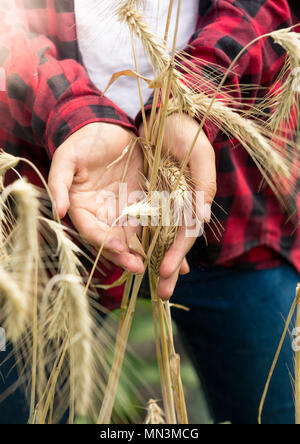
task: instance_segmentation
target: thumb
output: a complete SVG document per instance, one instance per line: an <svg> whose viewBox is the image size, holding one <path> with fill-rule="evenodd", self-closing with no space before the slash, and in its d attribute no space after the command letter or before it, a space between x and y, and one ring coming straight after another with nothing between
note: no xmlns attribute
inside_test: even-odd
<svg viewBox="0 0 300 444"><path fill-rule="evenodd" d="M56 211L59 217L62 218L66 215L70 205L69 196L69 191L73 182L75 171L75 165L73 161L66 155L58 150L54 155L51 166L48 181L48 185L53 197L55 205L54 212Z"/></svg>

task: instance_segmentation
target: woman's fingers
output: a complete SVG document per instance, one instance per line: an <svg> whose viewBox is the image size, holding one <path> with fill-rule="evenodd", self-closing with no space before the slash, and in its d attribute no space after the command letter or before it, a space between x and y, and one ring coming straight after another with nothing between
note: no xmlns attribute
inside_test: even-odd
<svg viewBox="0 0 300 444"><path fill-rule="evenodd" d="M69 193L70 189L72 185L75 172L75 163L71 160L71 156L66 156L63 151L57 150L53 158L49 174L48 182L49 188L52 194L55 204L54 212L56 211L59 217L62 218L65 216L70 206Z"/></svg>
<svg viewBox="0 0 300 444"><path fill-rule="evenodd" d="M143 262L142 259L135 254L130 252L126 242L123 227L111 227L100 221L90 212L81 208L74 208L70 210L70 216L72 221L83 238L89 243L98 249L104 245L103 254L106 258L118 266L125 269L130 272L136 274L142 274L144 270Z"/></svg>
<svg viewBox="0 0 300 444"><path fill-rule="evenodd" d="M167 279L160 278L158 286L158 295L161 299L165 300L169 300L172 296L178 280L179 274L179 269L174 273Z"/></svg>
<svg viewBox="0 0 300 444"><path fill-rule="evenodd" d="M175 240L173 244L166 254L160 268L160 276L164 279L168 279L172 275L178 270L179 271L187 254L195 242L195 238L186 237L186 227L181 227Z"/></svg>
<svg viewBox="0 0 300 444"><path fill-rule="evenodd" d="M189 266L185 257L192 247L195 241L195 238L190 238L186 236L186 228L182 227L179 231L174 243L168 251L165 256L160 269L160 275L158 291L159 295L162 299L167 299L171 298L175 288L178 278L179 274L186 274L190 272Z"/></svg>

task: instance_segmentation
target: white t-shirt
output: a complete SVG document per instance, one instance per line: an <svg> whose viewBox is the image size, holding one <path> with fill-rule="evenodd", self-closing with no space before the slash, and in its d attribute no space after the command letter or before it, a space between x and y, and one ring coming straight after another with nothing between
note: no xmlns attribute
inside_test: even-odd
<svg viewBox="0 0 300 444"><path fill-rule="evenodd" d="M103 91L114 73L129 69L136 72L132 49L130 33L126 24L120 24L113 12L121 0L75 0L75 10L78 42L83 61L90 78L97 88ZM106 94L112 101L134 118L140 109L140 101L136 78L120 77L109 89ZM169 0L145 0L142 12L151 30L163 41L169 6ZM183 0L177 43L177 50L184 49L193 33L195 32L199 5L199 0ZM145 54L141 43L135 38L135 46L140 74L153 80L153 71L149 59ZM175 26L178 0L175 0L173 9L168 44L171 49ZM141 81L144 102L151 96L151 91L146 83Z"/></svg>

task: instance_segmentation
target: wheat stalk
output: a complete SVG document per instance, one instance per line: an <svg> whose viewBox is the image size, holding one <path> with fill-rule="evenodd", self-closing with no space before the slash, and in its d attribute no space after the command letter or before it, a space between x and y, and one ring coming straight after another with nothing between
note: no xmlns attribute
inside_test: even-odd
<svg viewBox="0 0 300 444"><path fill-rule="evenodd" d="M167 422L173 424L177 422L175 412L180 423L187 423L187 418L183 416L182 412L186 412L185 402L183 392L177 389L182 386L179 367L175 369L172 356L177 356L175 352L173 341L173 333L170 324L170 318L168 318L168 322L165 326L165 314L163 306L157 295L158 281L160 273L160 267L166 253L174 242L179 228L178 213L180 213L184 206L184 194L190 190L188 182L184 176L180 176L180 170L173 159L167 157L161 160L156 183L157 190L167 191L168 199L160 203L159 235L151 257L151 266L149 270L149 277L155 329L157 354L161 379L164 406ZM163 216L166 211L169 218L168 224L163 225ZM150 206L152 203L151 189L148 189L149 196ZM150 163L150 173L153 169L153 165ZM158 330L159 325L160 335Z"/></svg>
<svg viewBox="0 0 300 444"><path fill-rule="evenodd" d="M145 156L148 164L148 195L146 200L133 207L126 208L121 216L138 217L159 217L159 228L144 229L141 246L146 253L145 265L150 265L149 269L157 351L166 419L168 423L187 422L186 410L179 369L180 361L173 344L169 305L164 306L157 296L159 271L163 258L176 238L177 230L175 207L181 206L182 195L189 187L185 169L193 147L181 168L171 159L163 159L162 148L166 116L172 112L185 112L192 116L203 116L201 130L207 117L217 123L223 131L237 138L249 153L273 188L277 192L273 179L280 175L287 179L290 175L290 166L284 159L279 149L275 151L268 137L266 129L220 102L216 98L234 64L250 44L239 54L225 75L213 97L196 93L182 82L184 75L176 68L175 59L176 31L171 55L165 45L172 5L171 0L164 42L160 41L151 31L136 8L141 4L140 0L123 1L118 9L119 19L128 24L131 33L141 40L153 66L155 93L149 128L146 134L146 144L155 146L154 158ZM40 401L33 412L33 422L45 421L47 417L52 421L55 396L60 387L59 379L66 376L64 362L69 354L70 384L69 391L70 419L73 420L74 410L84 414L90 409L93 387L93 349L95 345L93 337L94 324L91 318L87 295L93 272L85 289L79 274L80 265L77 256L78 251L60 225L47 221L48 228L56 235L59 274L49 280L45 279L42 293L37 283L37 272L40 261L37 240L39 208L34 188L26 187L24 180L4 190L2 208L8 196L13 196L18 214L17 226L11 232L8 240L4 239L6 250L12 246L13 255L4 254L2 262L6 268L8 264L16 264L17 280L13 284L8 280L4 282L8 272L4 267L0 275L0 286L10 307L3 312L7 321L9 312L15 310L13 315L18 317L21 313L19 284L27 295L34 289L33 328L33 370L37 364L37 358L47 351L47 340L54 342L54 349L59 352L52 367L51 376L46 385L43 380ZM135 277L130 298L129 293L133 278L129 277L124 296L115 352L115 356L98 422L103 423L110 422L123 360L142 277ZM289 77L276 104L278 111L269 123L270 127L277 129L291 108L292 96L290 89L292 77ZM151 199L151 192L162 189L171 191L173 195L167 206L171 209L171 220L168 226L163 226L162 219L165 209L163 205L154 206ZM297 56L293 55L299 48L294 35L282 33L269 34L290 53L289 68L295 66ZM3 177L7 170L15 167L21 159L4 154L0 156L0 176ZM163 94L156 128L153 123L160 92ZM152 400L148 413L152 415L151 421L159 421L153 417L155 409L158 417L158 407ZM27 268L25 283L20 280L20 263ZM35 392L36 378L44 379L33 371L33 386ZM8 222L10 226L15 219L12 214ZM9 333L16 338L22 333ZM11 293L15 284L16 290L13 298ZM137 80L140 81L136 59ZM177 13L177 26L180 10L180 3ZM32 214L32 203L28 199L33 199L34 209ZM42 331L42 341L37 335ZM174 99L170 103L170 92ZM25 241L28 252L21 241ZM36 404L34 395L31 403ZM31 217L35 224L30 224Z"/></svg>
<svg viewBox="0 0 300 444"><path fill-rule="evenodd" d="M17 214L17 224L13 233L13 237L12 250L9 259L16 281L28 306L32 308L31 314L32 322L32 338L33 342L32 357L32 379L30 416L32 416L35 402L37 374L38 331L37 313L38 281L38 268L40 262L38 240L38 228L39 206L38 194L34 186L21 179L14 182L2 191L2 198L5 202L9 196L12 199L16 208Z"/></svg>
<svg viewBox="0 0 300 444"><path fill-rule="evenodd" d="M133 3L124 1L118 9L119 19L127 24L142 42L145 49L161 77L166 77L167 72L171 72L173 102L171 107L176 104L174 112L185 112L192 116L203 116L202 129L206 118L211 119L219 125L221 130L237 138L246 149L281 202L283 206L287 206L283 194L288 194L287 185L292 185L292 181L288 182L280 179L280 175L284 178L290 178L292 167L284 160L285 153L280 154L274 147L274 140L271 145L264 135L267 131L268 124L272 128L278 125L279 119L273 114L273 122L265 122L259 127L253 120L244 118L228 106L216 100L217 96L225 82L228 75L232 70L235 64L245 51L246 47L241 51L225 74L213 98L202 94L197 94L182 82L183 76L172 64L172 58L167 51L165 43L161 43L149 29L140 13L133 7ZM274 32L260 37L247 45L247 48L263 38L270 37L287 49L293 66L299 66L297 59L299 43L299 37L289 29ZM290 104L294 102L294 93L290 88L293 78L291 74L285 84L285 91L289 93L290 100L283 96L277 99L282 104L276 108L281 121L290 114ZM167 93L163 98L162 106L165 110L168 100ZM158 97L155 92L153 108L156 108ZM164 126L161 121L160 130L160 136ZM189 154L182 170L184 170L188 162ZM195 81L200 75L194 73ZM151 117L153 125L153 112ZM274 179L274 172L277 178ZM251 113L247 115L251 118ZM285 111L281 110L286 107Z"/></svg>
<svg viewBox="0 0 300 444"><path fill-rule="evenodd" d="M52 336L56 334L58 338L64 337L67 331L70 337L69 343L70 351L75 362L76 362L74 379L75 389L76 412L84 416L88 412L91 404L92 392L92 383L94 368L92 345L93 341L93 321L91 317L88 300L85 294L82 278L79 273L80 263L77 257L79 250L77 246L69 239L63 227L55 222L44 219L57 238L57 252L59 260L60 275L69 277L61 280L59 284L59 290L55 297L50 303L51 311L49 319L47 319L47 325L45 336L49 340L56 339Z"/></svg>
<svg viewBox="0 0 300 444"><path fill-rule="evenodd" d="M300 425L300 352L299 350L295 350L295 419L296 425ZM296 333L300 327L300 284L298 284L296 292L297 309L296 322Z"/></svg>
<svg viewBox="0 0 300 444"><path fill-rule="evenodd" d="M172 244L175 238L177 229L172 226L173 219L166 229L161 226L152 230L151 246L147 245L147 256L151 260L150 279L154 321L156 336L157 353L159 364L167 423L176 423L176 417L170 365L168 340L162 304L157 300L157 287L160 264L166 251ZM184 97L183 104L187 102L185 89L179 80L180 76L174 69L175 48L181 1L179 3L172 55L167 55L164 45L160 44L145 24L140 13L133 9L133 2L123 2L118 10L120 21L125 21L128 25L132 35L133 33L142 40L145 50L149 55L153 66L160 77L168 76L164 88L164 105L168 103L172 84L177 84L171 91L178 97ZM179 177L180 171L175 164L161 165L161 153L165 121L167 114L167 105L161 108L161 122L157 136L151 137L151 141L155 140L156 149L152 164L149 169L150 176L147 201L141 203L130 209L126 209L126 214L136 217L137 209L147 217L155 213L161 219L165 210L163 207L157 207L149 196L159 181L168 185L168 189L174 191L175 197L170 203L174 208L174 200L179 200L180 194L185 187L184 178ZM107 390L107 397L101 410L98 423L109 423L111 408L115 395L110 391L115 390L128 336L128 330L122 331L126 326L126 317L119 331L118 337L121 345L123 340L123 347L119 350L117 345L116 355ZM146 228L143 233L143 247L145 247L148 236ZM134 296L129 305L135 304L136 296L136 291L133 291ZM148 131L146 131L146 140L144 146L149 145ZM169 19L172 8L170 4L168 19ZM135 278L135 288L139 278ZM128 309L127 316L133 313ZM166 36L168 31L168 22L166 28ZM188 103L189 111L192 104ZM158 325L160 332L159 338Z"/></svg>
<svg viewBox="0 0 300 444"><path fill-rule="evenodd" d="M110 349L114 337L103 330L100 338L95 321L98 317L99 304L95 301L91 300L96 312L92 313L83 282L82 276L87 276L77 256L82 251L70 240L66 228L57 223L39 215L39 209L50 217L51 211L39 206L35 199L42 196L43 205L49 205L49 201L34 187L22 180L14 183L3 190L1 202L1 224L8 229L3 230L2 249L6 251L1 257L0 272L0 285L1 321L8 330L8 337L16 342L15 351L20 372L18 384L26 385L31 373L31 408L30 423L59 422L69 403L71 423L75 412L81 415L89 413L95 415L105 389L104 376L108 373L109 361L104 355L104 350ZM10 168L14 168L19 160L2 152L0 159L3 175ZM14 264L19 264L17 268L24 269L24 264L33 270L27 283L24 285L24 276L15 274ZM27 289L30 296L27 300L24 296L24 292L19 286L19 282ZM21 250L22 240L27 246L27 254L25 263L25 247ZM37 258L33 253L34 245L38 245ZM140 381L140 376L131 369L132 374ZM30 223L30 217L35 219L34 223ZM99 296L93 293L94 298Z"/></svg>
<svg viewBox="0 0 300 444"><path fill-rule="evenodd" d="M296 291L296 295L289 312L286 320L284 329L277 349L270 369L264 389L262 397L260 402L258 414L258 423L262 425L262 414L264 405L267 395L272 377L278 361L286 336L289 330L290 325L296 309L299 303L299 299L300 295L299 290L299 285ZM300 417L299 409L296 413L297 417L298 421ZM295 372L298 376L299 369L297 368ZM297 410L299 405L297 400ZM298 366L298 358L296 364ZM296 384L298 385L299 380ZM299 389L297 389L299 394Z"/></svg>
<svg viewBox="0 0 300 444"><path fill-rule="evenodd" d="M109 424L110 422L120 377L121 370L125 355L129 335L135 311L136 304L139 291L145 274L135 277L130 300L126 314L121 320L118 332L113 363L100 412L98 419L98 424ZM151 242L144 265L147 267L153 251L159 233L158 229ZM127 299L126 293L122 300Z"/></svg>

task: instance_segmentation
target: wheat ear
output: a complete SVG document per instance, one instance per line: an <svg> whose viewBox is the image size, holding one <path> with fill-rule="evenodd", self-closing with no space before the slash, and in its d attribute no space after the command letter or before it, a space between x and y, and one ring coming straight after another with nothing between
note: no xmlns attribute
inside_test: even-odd
<svg viewBox="0 0 300 444"><path fill-rule="evenodd" d="M32 297L33 274L35 266L39 261L38 244L38 228L39 208L38 193L35 187L24 180L18 180L6 187L2 194L2 199L4 203L10 195L16 205L17 219L17 224L14 230L10 258L11 265L13 269L15 279L24 295L23 297L28 299L28 305L30 305L30 301Z"/></svg>
<svg viewBox="0 0 300 444"><path fill-rule="evenodd" d="M168 200L162 202L162 208L159 210L162 218L165 214L168 219L168 224L164 225L161 219L161 224L162 224L158 240L155 246L151 260L151 265L155 275L159 276L159 270L164 257L174 242L179 228L180 218L184 203L184 194L191 190L184 176L180 176L180 170L174 161L169 158L164 158L159 166L158 185L158 191L168 191Z"/></svg>
<svg viewBox="0 0 300 444"><path fill-rule="evenodd" d="M160 42L156 35L151 31L145 21L143 16L140 12L133 8L133 3L125 1L118 9L117 13L120 21L126 23L132 31L142 43L146 53L149 55L152 65L157 72L158 79L163 79L158 83L162 83L162 80L167 77L170 70L172 71L172 95L180 101L182 110L190 115L194 116L196 112L194 101L194 96L191 90L182 82L183 76L176 68L172 57L167 51L165 43Z"/></svg>
<svg viewBox="0 0 300 444"><path fill-rule="evenodd" d="M94 367L92 347L93 335L93 322L90 311L88 300L85 294L84 287L79 271L79 261L77 257L78 248L68 237L63 227L59 224L53 221L47 220L47 223L56 236L58 245L57 250L61 275L73 277L68 279L62 280L58 294L54 301L51 302L51 308L52 314L48 326L46 335L50 340L53 339L53 334L59 335L66 332L66 326L70 336L70 352L75 363L74 373L76 412L79 414L84 415L88 413L91 404L92 392L92 383Z"/></svg>
<svg viewBox="0 0 300 444"><path fill-rule="evenodd" d="M145 424L150 425L160 425L165 424L164 414L163 410L159 407L158 402L157 400L150 399L147 406L147 415L145 420Z"/></svg>
<svg viewBox="0 0 300 444"><path fill-rule="evenodd" d="M271 36L275 42L286 50L287 54L287 61L281 76L282 77L289 71L285 80L283 78L283 84L278 94L271 100L271 104L274 108L274 112L269 120L269 124L272 130L277 131L280 126L284 123L287 124L290 122L291 112L296 103L295 99L296 95L299 91L299 77L300 55L300 41L299 34L288 29L282 29L271 34Z"/></svg>
<svg viewBox="0 0 300 444"><path fill-rule="evenodd" d="M167 323L163 304L159 299L157 293L161 264L166 253L174 242L179 228L178 213L180 213L184 206L184 193L191 190L185 176L180 176L180 170L173 159L169 158L165 158L160 161L156 183L156 190L168 192L168 197L166 201L160 202L158 230L159 230L159 235L152 254L149 272L150 287L153 310L154 324L155 328L157 356L161 380L164 407L167 423L172 424L176 423L178 419L182 423L187 423L187 417L181 413L186 411L183 390L179 390L182 386L180 375L180 369L174 365L174 360L172 356L176 356L176 363L180 365L180 361L174 350L172 327L170 325L170 316ZM168 223L164 226L163 218L166 211L169 219ZM153 205L151 193L151 189L148 190L150 206ZM152 164L150 164L150 173L152 170Z"/></svg>
<svg viewBox="0 0 300 444"><path fill-rule="evenodd" d="M197 112L199 116L204 116L210 108L208 119L220 128L220 130L239 141L257 165L268 184L273 190L275 194L284 207L286 206L285 195L290 194L290 188L293 183L292 166L279 143L272 139L272 134L265 127L261 127L254 121L244 117L238 112L228 107L220 101L216 99L211 106L211 98L204 94L198 94L196 99L197 105ZM180 107L172 99L169 109L169 113L178 112Z"/></svg>
<svg viewBox="0 0 300 444"><path fill-rule="evenodd" d="M29 316L29 312L26 298L24 296L15 281L12 274L6 271L0 266L0 304L1 308L0 315L0 325L2 325L6 331L7 339L16 344L24 333L25 333L28 326Z"/></svg>

